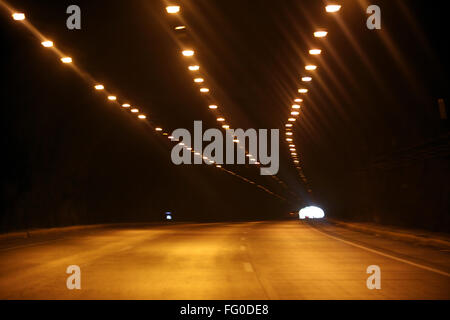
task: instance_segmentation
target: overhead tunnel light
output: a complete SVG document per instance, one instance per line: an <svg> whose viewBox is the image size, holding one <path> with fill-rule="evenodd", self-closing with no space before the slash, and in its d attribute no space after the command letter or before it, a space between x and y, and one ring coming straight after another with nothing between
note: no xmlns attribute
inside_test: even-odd
<svg viewBox="0 0 450 320"><path fill-rule="evenodd" d="M337 12L341 9L341 5L334 4L330 4L325 7L326 11L327 12L332 13Z"/></svg>
<svg viewBox="0 0 450 320"><path fill-rule="evenodd" d="M13 13L12 16L14 20L19 21L25 20L25 14L23 13Z"/></svg>
<svg viewBox="0 0 450 320"><path fill-rule="evenodd" d="M53 42L49 40L47 40L42 42L41 41L41 45L47 48L53 47Z"/></svg>
<svg viewBox="0 0 450 320"><path fill-rule="evenodd" d="M196 53L192 50L183 50L182 53L182 55L186 57L190 57L194 55Z"/></svg>
<svg viewBox="0 0 450 320"><path fill-rule="evenodd" d="M180 6L174 5L170 6L168 6L166 7L166 11L171 14L179 13L180 11Z"/></svg>
<svg viewBox="0 0 450 320"><path fill-rule="evenodd" d="M319 31L314 32L314 36L318 38L322 38L327 36L328 32L323 30L319 30Z"/></svg>

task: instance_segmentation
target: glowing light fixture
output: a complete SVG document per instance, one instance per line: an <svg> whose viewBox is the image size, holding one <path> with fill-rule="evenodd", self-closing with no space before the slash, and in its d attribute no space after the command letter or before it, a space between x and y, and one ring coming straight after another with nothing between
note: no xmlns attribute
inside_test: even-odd
<svg viewBox="0 0 450 320"><path fill-rule="evenodd" d="M320 49L310 49L309 52L310 55L320 55L322 50Z"/></svg>
<svg viewBox="0 0 450 320"><path fill-rule="evenodd" d="M64 63L72 63L72 58L70 57L63 57L62 59L61 57L61 61Z"/></svg>
<svg viewBox="0 0 450 320"><path fill-rule="evenodd" d="M303 77L300 79L304 82L310 82L312 79L312 77L311 77L305 76L307 77Z"/></svg>
<svg viewBox="0 0 450 320"><path fill-rule="evenodd" d="M98 84L93 87L97 90L104 90L104 86L102 84Z"/></svg>
<svg viewBox="0 0 450 320"><path fill-rule="evenodd" d="M48 40L41 42L41 45L47 48L52 47L53 47L53 42L49 40Z"/></svg>
<svg viewBox="0 0 450 320"><path fill-rule="evenodd" d="M219 107L216 105L209 105L209 109L216 109Z"/></svg>
<svg viewBox="0 0 450 320"><path fill-rule="evenodd" d="M109 97L108 95L108 100L112 101L116 101L117 99L117 97L112 95L110 95Z"/></svg>
<svg viewBox="0 0 450 320"><path fill-rule="evenodd" d="M25 20L25 14L23 13L13 13L12 16L14 20L18 21Z"/></svg>
<svg viewBox="0 0 450 320"><path fill-rule="evenodd" d="M308 91L308 89L304 88L302 88L297 91L300 93L307 93Z"/></svg>
<svg viewBox="0 0 450 320"><path fill-rule="evenodd" d="M180 6L172 5L173 6L168 6L166 7L166 11L171 14L174 14L180 12Z"/></svg>
<svg viewBox="0 0 450 320"><path fill-rule="evenodd" d="M330 4L325 7L326 11L327 12L332 13L337 12L341 9L341 5L334 4Z"/></svg>
<svg viewBox="0 0 450 320"><path fill-rule="evenodd" d="M191 71L198 71L200 68L200 66L196 65L192 65L187 68Z"/></svg>
<svg viewBox="0 0 450 320"><path fill-rule="evenodd" d="M326 31L321 30L319 31L314 32L314 36L318 38L326 37L328 32Z"/></svg>
<svg viewBox="0 0 450 320"><path fill-rule="evenodd" d="M196 53L192 50L183 50L182 52L183 56L190 57L194 55Z"/></svg>
<svg viewBox="0 0 450 320"><path fill-rule="evenodd" d="M316 70L317 68L317 66L315 65L306 65L305 68L306 70L311 71Z"/></svg>

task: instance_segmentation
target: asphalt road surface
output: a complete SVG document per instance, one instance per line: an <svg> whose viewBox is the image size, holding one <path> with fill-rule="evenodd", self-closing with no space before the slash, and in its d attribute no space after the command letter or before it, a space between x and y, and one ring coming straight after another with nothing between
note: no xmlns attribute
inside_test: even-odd
<svg viewBox="0 0 450 320"><path fill-rule="evenodd" d="M450 299L450 255L448 251L406 243L351 231L330 225L313 225L298 221L189 224L148 225L94 229L26 239L0 241L0 299L7 299ZM81 270L81 290L69 290L66 286L66 268L70 265L78 265ZM365 270L372 265L380 266L381 273L381 289L368 290L366 283L369 276Z"/></svg>

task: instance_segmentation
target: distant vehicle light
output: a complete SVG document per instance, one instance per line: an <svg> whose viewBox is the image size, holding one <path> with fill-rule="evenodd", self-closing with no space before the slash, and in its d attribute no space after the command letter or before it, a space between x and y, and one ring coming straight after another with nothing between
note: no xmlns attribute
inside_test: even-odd
<svg viewBox="0 0 450 320"><path fill-rule="evenodd" d="M321 208L314 206L309 206L304 208L299 211L299 219L304 219L308 218L313 219L317 219L324 218L325 214L323 210Z"/></svg>
<svg viewBox="0 0 450 320"><path fill-rule="evenodd" d="M172 220L172 216L170 215L166 215L166 220Z"/></svg>

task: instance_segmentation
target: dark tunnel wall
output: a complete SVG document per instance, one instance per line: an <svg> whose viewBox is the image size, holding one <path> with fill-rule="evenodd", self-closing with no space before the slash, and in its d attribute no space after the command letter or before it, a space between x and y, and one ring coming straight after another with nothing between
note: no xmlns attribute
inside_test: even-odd
<svg viewBox="0 0 450 320"><path fill-rule="evenodd" d="M188 6L199 31L199 52L205 65L230 103L226 106L238 123L263 128L282 128L299 81L298 72L305 65L299 53L307 52L312 22L323 22L332 31L323 46L324 53L294 132L304 171L313 189L313 196L290 203L284 202L237 178L205 166L175 167L170 160L170 147L125 113L113 107L26 32L4 16L0 17L1 69L2 150L3 156L1 230L93 223L161 220L165 211L173 211L176 220L216 220L276 218L309 203L325 207L328 217L449 231L448 121L440 118L436 99L444 98L449 115L448 41L443 30L447 12L419 0L411 0L407 6L412 14L413 27L401 9L402 1L377 1L383 9L383 29L378 34L365 28L366 13L361 6L365 1L347 1L339 17L353 39L348 39L339 21L328 16L322 21L323 9L315 1L252 1L232 0L213 3L206 1L190 1ZM163 1L132 1L125 7L119 2L105 2L105 7L90 1L80 2L85 12L82 31L72 32L65 29L65 9L70 2L18 1L17 5L32 13L32 19L83 67L112 86L119 97L126 96L166 127L192 127L192 120L207 119L216 122L192 85L190 75L180 69L185 67L173 42L161 26ZM287 182L294 194L305 197L306 192L293 167L285 145L281 144L280 178ZM288 196L282 186L249 170L235 168L276 192ZM387 34L398 51L391 51L382 40ZM215 19L209 19L212 6ZM366 65L359 52L366 56Z"/></svg>

